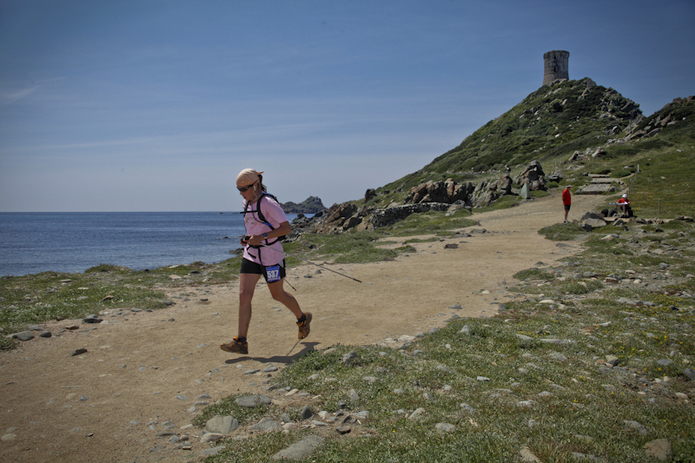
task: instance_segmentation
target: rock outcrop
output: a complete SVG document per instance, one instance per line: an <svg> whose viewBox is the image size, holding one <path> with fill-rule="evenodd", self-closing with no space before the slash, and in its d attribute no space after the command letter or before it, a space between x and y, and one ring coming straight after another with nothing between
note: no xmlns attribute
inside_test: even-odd
<svg viewBox="0 0 695 463"><path fill-rule="evenodd" d="M695 105L695 96L690 96L686 98L677 98L652 115L647 118L641 117L627 132L626 141L634 139L649 138L659 134L664 128L684 123L685 117L681 116L689 105L691 109L689 112L693 111L691 106Z"/></svg>
<svg viewBox="0 0 695 463"><path fill-rule="evenodd" d="M529 190L548 190L545 181L545 174L540 163L536 160L532 160L529 164L516 179L515 183L520 184L518 185L528 184Z"/></svg>
<svg viewBox="0 0 695 463"><path fill-rule="evenodd" d="M315 196L311 196L304 201L298 204L293 202L287 202L282 204L283 210L285 213L300 214L298 213L307 214L315 214L322 211L326 210L326 208L323 204L321 199Z"/></svg>
<svg viewBox="0 0 695 463"><path fill-rule="evenodd" d="M439 203L452 204L458 202L466 203L470 195L474 190L473 186L469 181L465 184L459 184L450 178L445 181L428 181L410 189L410 190L404 201L406 204L435 203Z"/></svg>
<svg viewBox="0 0 695 463"><path fill-rule="evenodd" d="M486 207L502 196L507 195L514 195L514 182L520 185L527 184L530 190L546 189L545 176L541 164L535 160L513 181L507 168L499 179L483 180L475 186L470 182L460 184L451 178L444 181L429 181L411 188L405 198L404 203L382 208L367 205L361 207L349 202L334 205L311 218L300 215L292 223L293 232L287 239L295 239L302 233L339 234L352 229L367 230L389 226L413 214L431 211L447 211L463 208ZM378 196L376 190L368 189L365 194L365 204Z"/></svg>

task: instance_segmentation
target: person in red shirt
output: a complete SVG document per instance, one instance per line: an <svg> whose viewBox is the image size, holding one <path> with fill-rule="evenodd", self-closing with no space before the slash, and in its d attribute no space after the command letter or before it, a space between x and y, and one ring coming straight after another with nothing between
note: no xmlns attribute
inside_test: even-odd
<svg viewBox="0 0 695 463"><path fill-rule="evenodd" d="M628 198L627 194L623 194L621 198L616 203L621 212L623 217L629 217L632 215L631 212L630 202Z"/></svg>
<svg viewBox="0 0 695 463"><path fill-rule="evenodd" d="M567 185L565 189L562 193L562 199L564 207L564 223L568 223L567 217L571 206L571 202L570 185Z"/></svg>

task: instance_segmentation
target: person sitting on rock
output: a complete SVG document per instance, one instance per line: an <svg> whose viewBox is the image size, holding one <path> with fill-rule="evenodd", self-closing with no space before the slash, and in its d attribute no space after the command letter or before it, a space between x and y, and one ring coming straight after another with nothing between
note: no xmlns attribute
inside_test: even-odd
<svg viewBox="0 0 695 463"><path fill-rule="evenodd" d="M623 194L621 198L616 202L617 206L621 213L621 217L632 217L632 211L629 200L627 194Z"/></svg>

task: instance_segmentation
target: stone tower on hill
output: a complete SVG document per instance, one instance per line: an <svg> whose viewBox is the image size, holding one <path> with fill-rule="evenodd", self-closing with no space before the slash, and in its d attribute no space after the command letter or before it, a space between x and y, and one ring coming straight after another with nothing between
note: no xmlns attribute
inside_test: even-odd
<svg viewBox="0 0 695 463"><path fill-rule="evenodd" d="M543 85L548 85L559 79L569 79L568 66L569 52L562 50L554 50L547 52L543 55L544 59L544 74Z"/></svg>

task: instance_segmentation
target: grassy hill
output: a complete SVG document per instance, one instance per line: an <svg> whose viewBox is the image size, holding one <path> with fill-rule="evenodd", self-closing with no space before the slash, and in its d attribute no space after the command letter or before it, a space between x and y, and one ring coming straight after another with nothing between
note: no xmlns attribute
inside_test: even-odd
<svg viewBox="0 0 695 463"><path fill-rule="evenodd" d="M659 204L672 214L686 213L689 206L681 196L692 196L693 171L690 166L695 150L695 102L693 98L677 99L649 117L644 116L636 103L624 97L615 90L595 84L590 78L575 81L564 81L540 88L510 110L486 124L468 137L458 146L439 156L421 169L378 189L374 204L383 206L394 201L402 201L410 188L424 182L452 178L460 183L496 177L506 164L518 172L531 160L539 160L547 173L557 171L573 178L570 183L583 184L582 173L608 172L617 177L630 177L633 183L638 164L641 170L633 189L646 212L659 214ZM599 151L602 155L572 164L569 160L573 153L592 154Z"/></svg>

